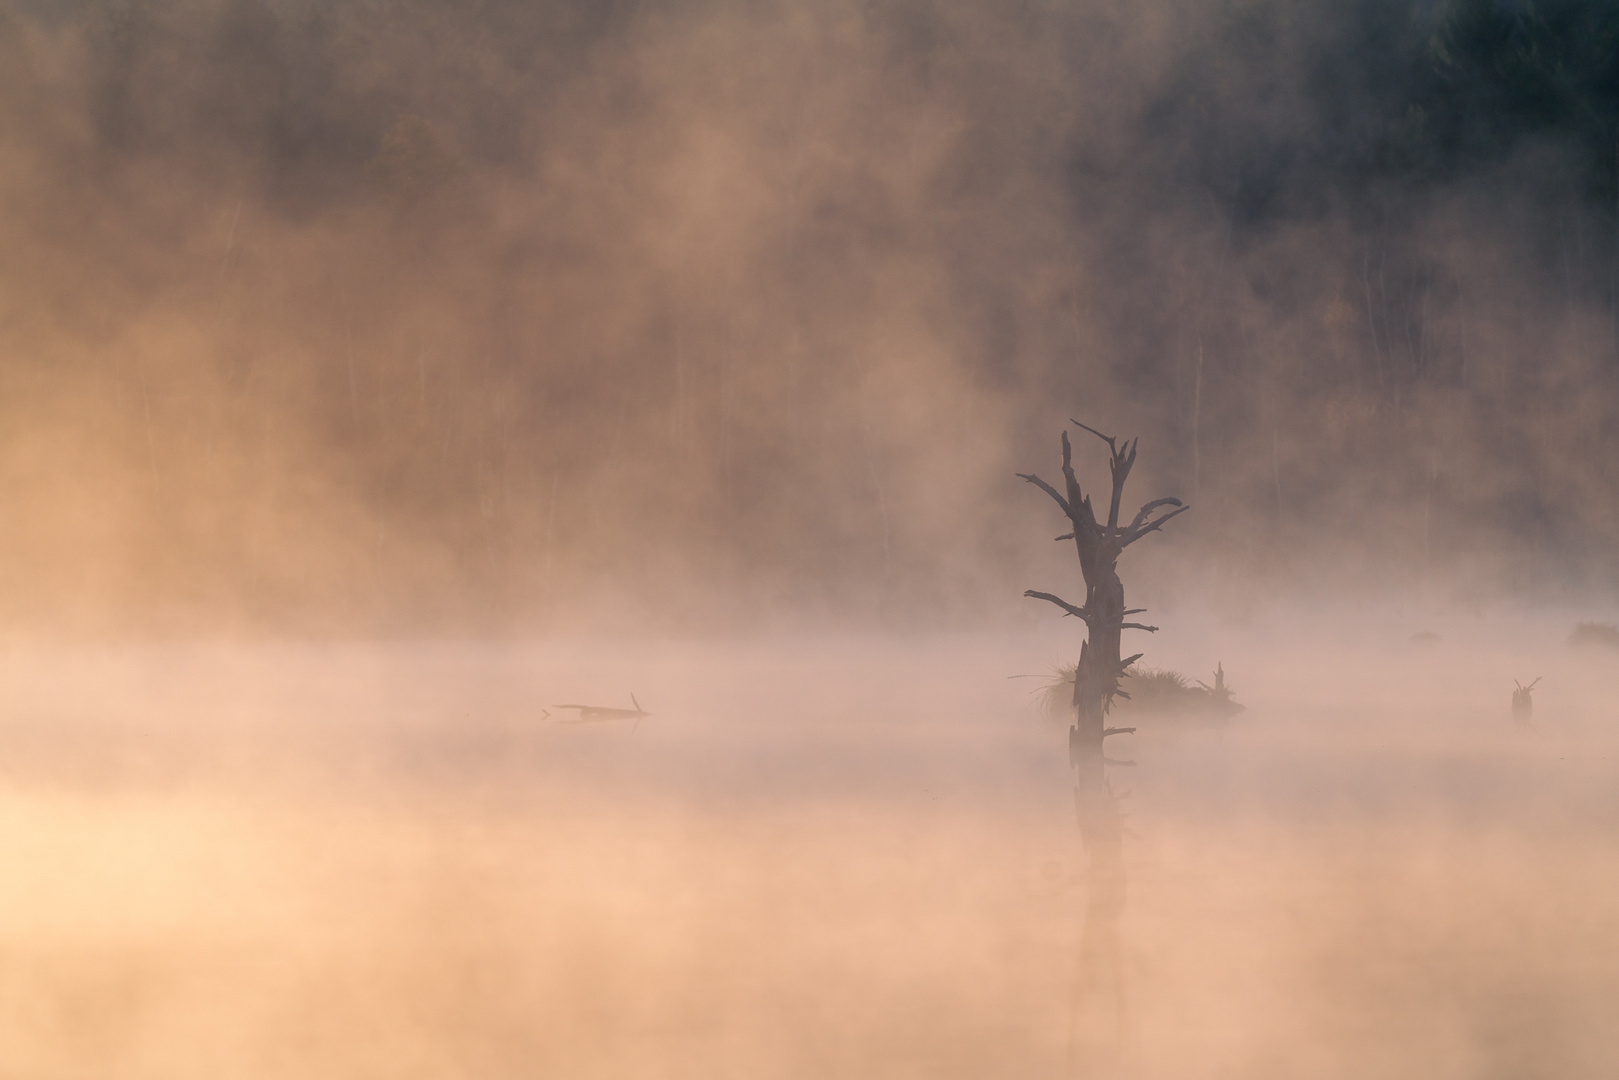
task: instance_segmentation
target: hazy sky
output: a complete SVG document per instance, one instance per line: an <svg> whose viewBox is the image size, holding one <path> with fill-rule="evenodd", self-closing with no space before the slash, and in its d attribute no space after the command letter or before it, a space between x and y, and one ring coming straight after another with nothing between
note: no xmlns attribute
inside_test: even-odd
<svg viewBox="0 0 1619 1080"><path fill-rule="evenodd" d="M1022 588L1072 577L1049 505L1012 472L1056 473L1056 435L1068 417L1142 439L1134 496L1178 495L1196 504L1124 579L1282 589L1304 584L1530 598L1612 594L1615 573L1619 246L1615 177L1616 22L1603 5L1378 0L1216 3L602 3L193 0L63 3L0 4L0 472L10 511L0 517L0 620L19 630L443 631L626 623L691 628L765 620L910 623L1015 618ZM1099 445L1079 442L1084 468L1101 480Z"/></svg>

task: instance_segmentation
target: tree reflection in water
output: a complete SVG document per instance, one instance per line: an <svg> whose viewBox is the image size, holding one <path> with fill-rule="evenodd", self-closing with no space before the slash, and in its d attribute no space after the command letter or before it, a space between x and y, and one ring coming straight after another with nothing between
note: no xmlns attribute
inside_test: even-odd
<svg viewBox="0 0 1619 1080"><path fill-rule="evenodd" d="M1123 827L1118 795L1113 791L1106 772L1108 760L1097 755L1076 755L1075 809L1081 839L1087 855L1086 894L1071 990L1068 1055L1071 1074L1080 1077L1108 1077L1120 1074L1128 1047L1128 1012L1121 957L1120 924L1128 893L1123 851Z"/></svg>

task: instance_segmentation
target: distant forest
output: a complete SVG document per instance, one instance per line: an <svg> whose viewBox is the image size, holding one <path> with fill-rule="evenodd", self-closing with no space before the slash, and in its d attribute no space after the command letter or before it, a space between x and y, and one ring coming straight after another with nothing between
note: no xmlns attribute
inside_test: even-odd
<svg viewBox="0 0 1619 1080"><path fill-rule="evenodd" d="M1619 573L1619 5L1591 0L1167 0L1161 3L686 0L671 4L523 0L11 0L0 10L0 492L21 511L0 519L0 621L22 625L346 629L581 625L609 616L691 627L774 617L897 622L1003 618L1032 574L1061 566L1044 514L1011 473L1046 470L1067 417L1142 438L1140 484L1195 504L1156 555L1161 580L1365 588L1477 599L1613 600Z"/></svg>

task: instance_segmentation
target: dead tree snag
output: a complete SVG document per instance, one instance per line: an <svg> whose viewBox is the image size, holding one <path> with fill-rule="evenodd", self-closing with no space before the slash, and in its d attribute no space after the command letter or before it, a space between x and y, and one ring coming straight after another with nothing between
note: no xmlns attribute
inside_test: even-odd
<svg viewBox="0 0 1619 1080"><path fill-rule="evenodd" d="M1087 633L1075 674L1073 699L1074 719L1069 738L1071 764L1080 773L1076 797L1083 800L1088 777L1101 784L1104 738L1125 729L1107 729L1104 719L1116 696L1129 696L1119 689L1119 680L1126 668L1143 654L1121 657L1122 630L1156 631L1157 627L1125 620L1145 609L1125 609L1124 590L1115 566L1122 550L1151 532L1158 531L1167 521L1190 508L1175 498L1159 498L1145 504L1127 525L1120 527L1119 518L1126 481L1135 462L1139 440L1126 440L1121 448L1115 438L1073 421L1108 444L1111 491L1105 523L1097 519L1089 496L1083 493L1073 470L1071 445L1066 431L1061 438L1064 493L1032 474L1017 474L1046 492L1059 505L1073 528L1057 540L1074 540L1086 589L1084 605L1075 605L1049 593L1029 589L1024 596L1048 601L1085 622ZM1166 507L1173 508L1154 517L1154 512Z"/></svg>
<svg viewBox="0 0 1619 1080"><path fill-rule="evenodd" d="M1125 629L1156 631L1156 627L1126 620L1144 609L1126 609L1124 590L1115 566L1123 550L1188 508L1175 498L1159 498L1145 504L1128 524L1121 527L1119 520L1125 485L1136 459L1138 440L1126 440L1122 446L1113 438L1073 421L1108 445L1111 490L1105 522L1098 520L1089 497L1083 493L1073 470L1071 445L1066 431L1061 436L1063 493L1033 474L1018 475L1043 490L1060 506L1072 529L1056 539L1074 541L1086 589L1084 605L1076 605L1050 593L1028 590L1024 595L1051 603L1085 622L1087 633L1074 674L1073 722L1069 730L1069 761L1075 772L1074 799L1081 835L1094 861L1114 844L1113 827L1117 817L1106 776L1105 738L1134 729L1106 727L1106 716L1116 696L1129 696L1118 687L1121 676L1142 654L1121 657L1121 634Z"/></svg>

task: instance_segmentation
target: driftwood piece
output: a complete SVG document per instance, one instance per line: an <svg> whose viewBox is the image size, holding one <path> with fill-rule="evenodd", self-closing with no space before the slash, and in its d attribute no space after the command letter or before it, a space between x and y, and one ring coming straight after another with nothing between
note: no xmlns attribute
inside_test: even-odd
<svg viewBox="0 0 1619 1080"><path fill-rule="evenodd" d="M632 720L637 730L640 720L652 714L641 708L633 693L629 695L634 708L629 709L573 703L569 704L557 704L552 708L577 710L577 714L574 718L558 719L551 722L563 724L598 723L613 720ZM548 710L543 710L544 717L549 718L550 714Z"/></svg>

